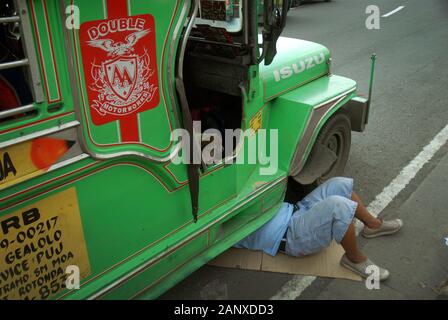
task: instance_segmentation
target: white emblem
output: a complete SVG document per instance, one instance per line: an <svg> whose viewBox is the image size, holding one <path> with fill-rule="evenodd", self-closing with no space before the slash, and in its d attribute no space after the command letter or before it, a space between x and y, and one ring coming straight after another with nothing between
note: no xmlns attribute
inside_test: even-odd
<svg viewBox="0 0 448 320"><path fill-rule="evenodd" d="M152 100L158 87L149 83L148 79L154 74L154 70L150 68L150 58L146 46L142 55L134 54L134 46L140 39L149 34L150 30L141 30L125 36L125 42L117 42L110 39L98 39L86 41L90 46L102 49L107 52L107 56L112 58L99 64L92 62L91 75L94 81L89 87L94 91L98 92L98 97L93 102L92 106L102 115L110 114L115 115L124 115L132 113L137 110L147 102Z"/></svg>

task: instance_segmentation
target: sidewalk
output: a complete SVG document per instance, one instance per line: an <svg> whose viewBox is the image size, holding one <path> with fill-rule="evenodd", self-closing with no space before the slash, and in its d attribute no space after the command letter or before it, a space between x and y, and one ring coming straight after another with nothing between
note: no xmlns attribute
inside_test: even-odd
<svg viewBox="0 0 448 320"><path fill-rule="evenodd" d="M339 280L331 281L329 285L316 296L317 299L447 299L439 295L440 287L448 278L448 247L443 240L448 234L448 154L442 158L437 166L429 174L406 201L396 210L386 209L382 215L387 219L398 217L404 221L404 227L398 235L368 240L360 240L364 251L371 259L391 272L391 278L382 284L380 290L367 290L365 285L349 281Z"/></svg>

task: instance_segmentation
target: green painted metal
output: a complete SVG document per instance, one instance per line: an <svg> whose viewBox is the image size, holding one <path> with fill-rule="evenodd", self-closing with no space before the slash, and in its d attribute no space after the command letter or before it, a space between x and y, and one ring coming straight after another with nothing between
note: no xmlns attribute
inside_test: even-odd
<svg viewBox="0 0 448 320"><path fill-rule="evenodd" d="M287 93L274 100L272 104L271 123L271 128L275 128L279 130L279 151L280 167L284 170L289 171L296 147L300 142L307 124L310 118L313 108L333 99L344 93L348 93L345 98L336 105L313 128L313 134L310 142L303 156L306 160L310 152L318 133L327 120L348 101L356 95L356 82L350 79L340 76L332 75L322 77ZM285 121L289 121L287 125L283 125Z"/></svg>
<svg viewBox="0 0 448 320"><path fill-rule="evenodd" d="M0 217L71 187L76 188L84 234L92 273L81 282L81 289L63 292L52 298L75 299L102 298L106 299L155 298L203 265L261 226L273 216L283 200L292 160L297 146L301 140L313 108L345 92L350 92L313 128L313 135L302 157L307 157L316 136L327 119L345 103L356 95L356 83L349 79L330 75L329 65L330 53L324 46L307 41L281 38L278 43L278 54L271 65L254 65L249 67L249 85L244 97L242 129L249 129L252 118L261 112L262 128L279 130L279 169L274 175L264 176L259 174L260 164L216 165L201 173L200 184L199 221L193 224L186 166L169 162L159 163L137 156L125 155L102 161L91 156L0 191ZM65 24L58 1L33 0L28 2L30 17L36 20L34 40L43 82L47 89L46 101L38 106L39 112L36 118L0 123L0 143L76 120L81 122L78 138L90 155L109 156L122 152L134 152L153 157L166 157L174 148L170 141L170 132L179 126L176 116L181 111L176 101L172 103L170 90L174 90L174 66L182 29L176 31L176 26L184 27L192 3L187 0L129 0L129 15L152 14L156 20L157 60L161 90L160 104L156 109L143 112L140 116L142 141L153 148L137 144L116 143L119 139L118 124L114 122L101 126L92 125L89 113L84 111L82 103L87 101L78 30L70 31L68 40L63 29ZM66 0L65 5L75 4L81 9L81 23L104 18L107 14L104 1L82 0ZM62 108L55 113L48 113L48 106L60 104ZM70 80L70 68L74 71L75 82ZM60 102L54 100L60 91ZM47 20L50 37L46 34Z"/></svg>

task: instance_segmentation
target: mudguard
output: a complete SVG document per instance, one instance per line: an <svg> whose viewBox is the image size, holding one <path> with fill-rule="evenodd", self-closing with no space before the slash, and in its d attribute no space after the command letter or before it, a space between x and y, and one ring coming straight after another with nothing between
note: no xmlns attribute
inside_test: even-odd
<svg viewBox="0 0 448 320"><path fill-rule="evenodd" d="M360 101L356 94L357 85L355 81L347 78L335 75L331 75L322 77L316 80L280 96L272 101L270 128L279 130L279 165L282 170L286 170L290 176L295 176L303 169L312 147L318 134L322 127L326 122L334 113L353 99ZM363 110L354 110L365 116L363 118L366 122L365 109L365 104L361 103L357 104L351 104L352 108L362 108ZM287 126L285 122L289 123Z"/></svg>

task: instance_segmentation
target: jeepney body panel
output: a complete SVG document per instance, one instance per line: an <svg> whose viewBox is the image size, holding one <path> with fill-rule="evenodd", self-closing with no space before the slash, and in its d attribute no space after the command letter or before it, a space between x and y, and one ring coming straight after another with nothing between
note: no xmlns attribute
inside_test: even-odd
<svg viewBox="0 0 448 320"><path fill-rule="evenodd" d="M68 0L60 1L22 0L20 13L29 19L28 49L35 50L38 75L42 89L42 100L34 94L33 114L19 115L0 123L0 258L0 298L17 299L94 299L155 298L203 265L264 224L274 215L284 199L288 176L301 168L320 128L330 116L355 96L356 82L345 78L329 75L329 51L321 45L299 40L280 39L277 57L271 66L255 65L249 66L242 106L241 130L253 128L255 133L246 140L255 139L259 129L278 129L278 169L271 175L260 175L261 163L236 165L218 164L200 172L199 222L193 223L186 165L170 161L180 148L171 138L172 132L181 127L177 94L174 87L176 59L183 29L192 5L190 0L110 0L106 1ZM79 268L81 288L70 290L65 288L71 265ZM79 28L66 28L67 18L73 11L74 5L81 11Z"/></svg>

